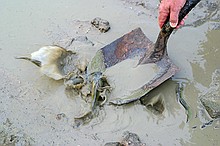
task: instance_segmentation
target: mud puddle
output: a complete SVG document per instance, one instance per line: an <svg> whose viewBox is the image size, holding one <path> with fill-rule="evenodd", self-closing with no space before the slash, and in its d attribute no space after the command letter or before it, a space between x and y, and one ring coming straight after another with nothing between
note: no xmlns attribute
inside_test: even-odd
<svg viewBox="0 0 220 146"><path fill-rule="evenodd" d="M137 27L141 27L144 32L152 41L156 40L159 29L157 22L157 11L158 3L148 0L144 1L134 0L116 0L108 1L102 0L88 1L84 0L78 1L36 1L34 2L25 0L21 2L9 0L1 0L0 13L2 20L0 24L1 33L0 38L0 53L1 57L0 68L0 75L1 79L0 90L0 144L32 145L103 145L108 142L120 141L121 136L125 131L129 131L138 135L141 141L147 145L220 145L219 135L220 119L211 119L199 99L209 89L212 82L212 76L215 71L220 68L219 64L220 60L220 46L219 39L220 35L219 24L219 1L212 0L202 2L189 17L186 22L186 26L178 30L170 38L168 45L168 53L171 59L181 70L180 72L147 95L150 103L154 103L156 99L160 99L164 105L164 109L162 113L156 113L150 108L142 105L139 101L123 106L106 105L99 110L98 116L89 123L74 129L74 117L83 106L79 98L71 92L66 91L62 82L52 80L41 74L36 66L24 61L18 61L13 57L27 55L37 50L44 45L59 45L77 51L83 52L88 59L92 57L98 49L110 43L119 37ZM192 114L191 118L187 123L185 110L181 104L177 102L175 91L178 82L182 82L184 86L183 94L184 98L191 108ZM89 22L96 17L100 17L109 21L111 28L109 32L103 33L92 27ZM68 42L80 36L85 36L89 39L88 43L76 41L70 46Z"/></svg>

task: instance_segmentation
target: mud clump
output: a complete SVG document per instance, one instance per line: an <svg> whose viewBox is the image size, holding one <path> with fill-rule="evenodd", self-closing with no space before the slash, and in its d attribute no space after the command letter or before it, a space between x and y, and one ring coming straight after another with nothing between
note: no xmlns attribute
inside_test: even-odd
<svg viewBox="0 0 220 146"><path fill-rule="evenodd" d="M220 95L219 97L220 93L220 69L218 69L213 73L212 80L212 84L211 82L210 87L207 92L203 94L204 95L200 97L200 100L202 104L208 113L210 117L214 119L219 118L220 118Z"/></svg>
<svg viewBox="0 0 220 146"><path fill-rule="evenodd" d="M206 110L210 116L212 118L217 119L215 118L220 118L220 104L217 103L213 101L202 99L201 100L201 101Z"/></svg>
<svg viewBox="0 0 220 146"><path fill-rule="evenodd" d="M126 131L127 132L124 132L122 141L120 142L110 142L105 144L104 146L146 146L146 144L141 142L139 136L137 134Z"/></svg>
<svg viewBox="0 0 220 146"><path fill-rule="evenodd" d="M98 29L99 29L100 32L104 33L108 31L109 31L110 27L110 25L108 21L98 17L94 18L91 22L92 25Z"/></svg>

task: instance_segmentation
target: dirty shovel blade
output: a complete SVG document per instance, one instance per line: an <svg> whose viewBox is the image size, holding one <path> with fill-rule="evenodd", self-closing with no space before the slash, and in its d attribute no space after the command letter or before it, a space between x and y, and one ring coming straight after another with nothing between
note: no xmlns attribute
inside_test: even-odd
<svg viewBox="0 0 220 146"><path fill-rule="evenodd" d="M88 67L88 72L92 73L93 72L101 72L105 73L108 69L112 68L129 59L134 60L139 60L147 53L152 53L154 44L147 38L140 28L137 28L128 33L106 46L98 50L96 54ZM173 64L166 54L161 60L155 63L158 71L155 75L151 76L152 78L148 80L138 88L130 89L129 94L123 95L115 95L117 94L110 95L109 99L110 103L119 105L128 103L139 99L153 89L175 74L179 70L178 67ZM117 85L117 82L112 90L119 88L123 90L122 85ZM136 76L143 76L143 81L145 75L138 72ZM122 74L129 74L128 70L123 70ZM129 80L127 77L121 80ZM135 77L132 78L135 80ZM109 79L108 77L107 75L107 79Z"/></svg>

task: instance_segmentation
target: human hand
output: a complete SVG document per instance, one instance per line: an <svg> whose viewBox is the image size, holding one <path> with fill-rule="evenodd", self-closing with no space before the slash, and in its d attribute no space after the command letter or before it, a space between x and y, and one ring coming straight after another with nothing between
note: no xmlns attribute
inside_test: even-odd
<svg viewBox="0 0 220 146"><path fill-rule="evenodd" d="M184 24L184 19L185 21L186 17L181 21L179 25L178 24L178 19L179 13L181 9L184 5L186 2L186 0L162 0L160 4L159 11L159 18L158 22L161 29L162 27L165 22L168 16L169 18L170 26L174 28L178 28L182 25Z"/></svg>

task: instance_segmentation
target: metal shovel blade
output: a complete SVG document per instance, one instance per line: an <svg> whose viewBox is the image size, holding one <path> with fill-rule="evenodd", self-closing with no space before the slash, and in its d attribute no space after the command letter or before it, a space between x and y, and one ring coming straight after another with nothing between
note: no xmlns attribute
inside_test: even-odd
<svg viewBox="0 0 220 146"><path fill-rule="evenodd" d="M105 73L109 69L116 67L128 59L133 60L139 60L146 54L151 54L154 50L154 45L145 35L140 28L137 28L128 33L106 46L98 50L96 54L90 63L88 67L88 72L92 73L93 72L100 72ZM164 55L162 59L154 63L154 66L156 66L157 70L156 74L152 75L146 71L146 75L140 72L135 73L138 77L143 76L143 81L145 78L144 76L150 76L151 78L147 80L140 86L140 84L138 88L130 89L129 94L121 95L113 94L112 96L110 93L109 102L111 103L119 105L125 104L139 99L153 89L168 79L172 76L179 70L178 67L173 64L168 55ZM118 89L116 88L120 88L120 90L127 90L125 85L114 83L113 91ZM123 70L119 68L119 72L124 75L129 74L128 68ZM135 80L135 76L131 77L131 79L125 77L124 79L123 75L121 80ZM117 73L112 75L115 76L118 74ZM135 71L135 67L132 69ZM139 84L137 81L135 84ZM109 79L107 75L107 80ZM148 69L148 66L145 67ZM140 66L142 65L138 65L138 67Z"/></svg>

